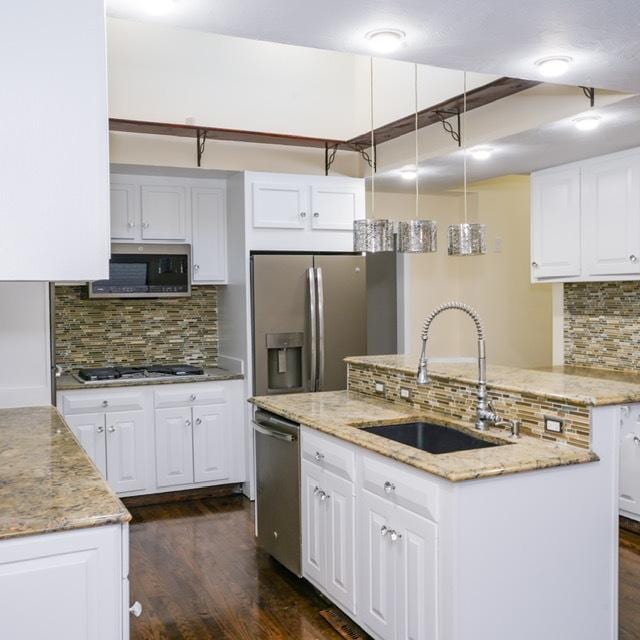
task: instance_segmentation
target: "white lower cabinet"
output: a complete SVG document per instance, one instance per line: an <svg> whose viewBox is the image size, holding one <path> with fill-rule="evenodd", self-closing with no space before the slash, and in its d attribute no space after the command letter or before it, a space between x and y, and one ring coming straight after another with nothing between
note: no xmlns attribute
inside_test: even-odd
<svg viewBox="0 0 640 640"><path fill-rule="evenodd" d="M242 380L153 385L131 388L71 390L58 392L58 407L81 444L116 493L127 496L227 483L244 482L244 466L245 401Z"/></svg>
<svg viewBox="0 0 640 640"><path fill-rule="evenodd" d="M620 465L620 509L623 515L640 521L640 406L634 405L623 408L621 418Z"/></svg>
<svg viewBox="0 0 640 640"><path fill-rule="evenodd" d="M73 640L128 640L129 618L129 605L127 589L128 556L122 546L128 538L123 532L129 526L125 524L23 537L0 541L0 600L3 604L0 619L0 638L34 640L42 638Z"/></svg>
<svg viewBox="0 0 640 640"><path fill-rule="evenodd" d="M303 575L375 638L381 640L437 640L438 528L436 522L440 500L438 484L403 465L366 452L353 445L303 427L301 452L302 560Z"/></svg>

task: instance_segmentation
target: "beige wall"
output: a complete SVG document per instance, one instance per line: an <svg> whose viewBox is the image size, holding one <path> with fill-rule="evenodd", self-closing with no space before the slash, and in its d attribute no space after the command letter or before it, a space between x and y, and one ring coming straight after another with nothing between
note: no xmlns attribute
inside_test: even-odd
<svg viewBox="0 0 640 640"><path fill-rule="evenodd" d="M420 216L437 220L439 227L439 248L436 254L408 255L403 258L407 271L406 305L408 342L406 351L417 352L423 319L434 307L444 302L456 299L470 304L478 310L484 322L487 339L488 359L490 363L526 367L550 365L552 357L552 294L550 285L531 285L529 281L529 178L522 176L510 176L472 185L469 203L469 221L483 221L487 227L488 252L485 256L457 258L447 256L446 237L448 223L461 221L463 200L460 194L420 196ZM432 356L443 357L475 356L474 325L461 313L449 312L434 322L429 351ZM414 195L379 192L376 196L376 216L398 219L414 217Z"/></svg>

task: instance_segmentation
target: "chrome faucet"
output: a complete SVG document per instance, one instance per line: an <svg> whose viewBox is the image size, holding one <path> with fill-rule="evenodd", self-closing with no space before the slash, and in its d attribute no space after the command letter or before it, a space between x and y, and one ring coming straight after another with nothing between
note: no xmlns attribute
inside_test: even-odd
<svg viewBox="0 0 640 640"><path fill-rule="evenodd" d="M471 307L463 303L452 301L438 307L425 319L422 332L422 347L416 379L418 385L427 385L429 381L427 366L426 348L430 327L434 319L443 312L450 309L456 309L464 312L471 317L475 324L477 332L478 358L478 382L476 416L475 428L482 431L486 430L488 426L496 424L502 420L493 410L487 398L486 381L486 360L484 330L477 312Z"/></svg>

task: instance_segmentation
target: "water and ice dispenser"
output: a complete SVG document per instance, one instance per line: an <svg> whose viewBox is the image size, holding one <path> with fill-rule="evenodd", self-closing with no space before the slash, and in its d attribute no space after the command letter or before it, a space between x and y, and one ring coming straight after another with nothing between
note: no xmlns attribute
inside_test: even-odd
<svg viewBox="0 0 640 640"><path fill-rule="evenodd" d="M303 390L303 351L304 335L301 331L292 333L267 333L266 338L268 373L268 393L290 392Z"/></svg>

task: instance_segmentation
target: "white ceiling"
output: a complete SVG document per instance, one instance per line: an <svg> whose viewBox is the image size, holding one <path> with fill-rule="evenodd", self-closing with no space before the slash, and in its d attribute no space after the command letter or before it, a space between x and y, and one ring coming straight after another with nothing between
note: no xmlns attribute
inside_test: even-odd
<svg viewBox="0 0 640 640"><path fill-rule="evenodd" d="M532 171L621 150L640 146L640 96L634 96L597 110L602 119L602 124L598 129L590 132L581 132L575 129L571 118L567 118L503 138L487 142L495 150L490 159L481 162L468 157L468 181L473 182L511 174L528 174ZM425 193L457 188L461 185L463 172L463 154L461 150L420 163L420 191ZM397 169L385 173L383 166L376 176L376 189L388 191L415 191L415 182L402 179Z"/></svg>
<svg viewBox="0 0 640 640"><path fill-rule="evenodd" d="M540 80L533 62L543 56L562 54L573 57L574 63L569 73L561 77L564 84L585 85L633 92L640 91L640 3L636 0L537 0L533 2L457 0L326 0L313 2L297 0L173 0L171 11L164 16L152 16L147 8L154 3L167 0L107 0L108 14L116 17L152 21L170 25L254 39L358 53L369 53L363 35L371 29L384 27L401 29L407 33L406 46L390 57L443 67Z"/></svg>

